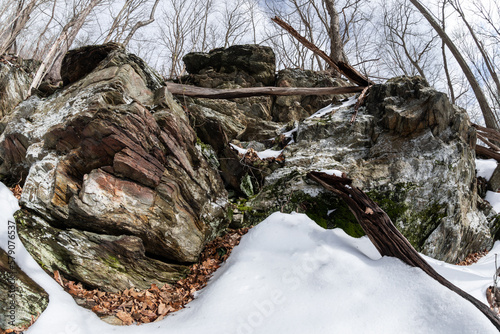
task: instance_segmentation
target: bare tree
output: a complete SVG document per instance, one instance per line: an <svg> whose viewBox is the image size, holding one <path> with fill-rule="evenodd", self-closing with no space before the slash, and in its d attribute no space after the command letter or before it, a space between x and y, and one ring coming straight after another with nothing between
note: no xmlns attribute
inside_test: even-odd
<svg viewBox="0 0 500 334"><path fill-rule="evenodd" d="M15 54L17 50L16 40L21 31L26 25L29 20L32 13L36 7L40 2L36 0L32 0L27 3L23 0L18 0L17 3L16 9L11 16L7 19L7 23L4 27L0 33L0 36L2 36L3 41L0 45L0 54L3 54L8 51L12 49Z"/></svg>
<svg viewBox="0 0 500 334"><path fill-rule="evenodd" d="M44 28L40 34L39 35L35 49L33 52L33 58L37 58L41 45L45 35L49 29L50 26L55 17L57 5L57 0L54 0L52 6L50 16Z"/></svg>
<svg viewBox="0 0 500 334"><path fill-rule="evenodd" d="M261 19L259 16L259 3L255 0L244 0L244 4L247 10L248 21L251 27L252 40L254 44L258 43L257 35L258 27L261 21Z"/></svg>
<svg viewBox="0 0 500 334"><path fill-rule="evenodd" d="M445 31L441 27L428 10L417 0L409 0L421 13L445 43L448 48L458 63L467 78L470 85L475 95L484 117L485 123L488 128L499 129L498 123L485 95L474 74L465 60L462 54Z"/></svg>
<svg viewBox="0 0 500 334"><path fill-rule="evenodd" d="M159 2L159 0L155 0L155 1L151 10L150 15L148 20L140 21L135 24L123 42L125 46L129 43L131 39L138 29L139 29L154 22L154 18L155 12Z"/></svg>
<svg viewBox="0 0 500 334"><path fill-rule="evenodd" d="M108 31L106 38L104 39L104 43L112 41L116 42L120 41L121 37L123 34L125 29L129 24L130 19L134 12L143 1L126 0L118 14L114 18L112 25Z"/></svg>
<svg viewBox="0 0 500 334"><path fill-rule="evenodd" d="M480 63L484 65L487 71L482 71L477 62L473 62L473 64L483 78L487 88L491 95L493 101L500 106L500 81L494 64L484 44L477 35L475 30L467 19L459 1L455 0L449 0L450 4L459 15L466 27L481 57ZM490 82L489 77L491 80L491 85Z"/></svg>
<svg viewBox="0 0 500 334"><path fill-rule="evenodd" d="M443 63L443 67L445 74L447 83L448 91L452 103L455 104L456 102L455 94L453 85L449 69L448 64L446 53L446 45L443 39L441 43L441 48ZM442 30L446 32L446 20L445 9L447 0L443 0L442 4L441 5L441 24Z"/></svg>
<svg viewBox="0 0 500 334"><path fill-rule="evenodd" d="M348 62L344 52L344 44L341 37L340 26L340 22L339 15L335 7L335 0L322 0L327 10L329 17L330 21L327 29L330 40L330 58L335 62Z"/></svg>
<svg viewBox="0 0 500 334"><path fill-rule="evenodd" d="M348 59L345 46L351 39L351 33L356 26L366 19L360 14L359 9L364 0L268 0L266 3L270 15L277 16L295 28L299 33L321 49L329 50L329 56L336 62L348 63ZM278 48L284 50L293 50L293 52L303 52L298 48L294 48L292 40L280 37L280 32L271 31L267 33L267 41L271 41ZM310 65L306 65L306 68L323 70L327 66L323 60L307 51L306 57ZM285 59L291 58L286 54L278 54L278 63L283 56ZM295 56L291 59L299 59L300 57ZM279 46L280 42L284 44Z"/></svg>
<svg viewBox="0 0 500 334"><path fill-rule="evenodd" d="M179 76L183 72L182 56L187 52L193 49L195 45L189 45L189 41L200 41L204 46L206 42L205 36L198 38L200 35L208 33L204 30L200 30L198 26L199 21L206 12L207 8L205 4L200 0L184 1L186 0L168 0L168 7L163 9L161 20L159 27L160 31L160 42L166 49L170 64L170 68L167 75L171 78Z"/></svg>
<svg viewBox="0 0 500 334"><path fill-rule="evenodd" d="M90 12L103 0L88 0L90 1L76 3L75 5L81 5L73 7L73 15L63 28L58 37L51 47L47 54L44 58L36 73L30 88L37 88L46 74L50 72L51 79L58 80L60 77L59 71L62 58L70 47L86 20Z"/></svg>
<svg viewBox="0 0 500 334"><path fill-rule="evenodd" d="M435 49L438 36L431 31L422 29L422 19L415 16L414 9L404 0L397 0L388 5L383 5L383 25L386 42L389 48L393 63L397 65L397 70L402 71L404 75L413 76L418 74L429 81L429 77L426 73L426 69L430 64L432 57L432 50ZM394 74L398 74L396 70Z"/></svg>
<svg viewBox="0 0 500 334"><path fill-rule="evenodd" d="M195 11L200 13L197 15L198 19L198 23L195 31L192 35L191 41L193 46L193 50L195 50L203 52L215 47L216 43L210 43L209 38L210 35L215 35L213 32L215 28L213 24L209 20L214 12L214 0L201 0L203 1L196 0L194 7L199 5L199 10Z"/></svg>
<svg viewBox="0 0 500 334"><path fill-rule="evenodd" d="M221 27L223 34L223 46L228 47L235 44L238 44L248 32L250 29L250 23L247 18L246 13L244 10L244 0L225 0L223 9L221 10L221 14L222 18Z"/></svg>

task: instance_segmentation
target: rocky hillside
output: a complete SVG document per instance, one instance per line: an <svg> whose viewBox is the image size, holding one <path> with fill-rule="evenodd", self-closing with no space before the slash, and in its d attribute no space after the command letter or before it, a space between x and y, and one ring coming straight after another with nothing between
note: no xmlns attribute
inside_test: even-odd
<svg viewBox="0 0 500 334"><path fill-rule="evenodd" d="M466 112L452 105L444 94L436 91L420 78L396 78L372 87L364 104L353 121L355 97L333 96L254 97L228 100L202 99L170 94L162 79L142 60L115 43L70 51L64 59L62 71L63 85L26 98L29 81L26 67L2 64L2 119L0 123L0 179L8 185L20 184L23 189L16 220L20 237L35 260L48 272L58 271L66 278L82 283L85 287L115 292L130 288L147 289L153 284L172 283L185 276L189 264L196 262L205 245L229 226L238 227L257 223L274 211L305 212L324 228L340 227L353 236L361 236L363 232L341 200L306 178L308 171L338 170L347 174L385 210L397 226L419 252L455 263L470 253L491 248L500 228L496 212L477 194L474 147L476 138ZM215 50L208 54L190 54L185 57L186 67L190 73L179 82L212 88L234 88L267 85L313 87L347 86L347 82L322 73L292 69L275 72L274 54L270 48L248 45ZM46 305L46 299L41 291L40 303Z"/></svg>

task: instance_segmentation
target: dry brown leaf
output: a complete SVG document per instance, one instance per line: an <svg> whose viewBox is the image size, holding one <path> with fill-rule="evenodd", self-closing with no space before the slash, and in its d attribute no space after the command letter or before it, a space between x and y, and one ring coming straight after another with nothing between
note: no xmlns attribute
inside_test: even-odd
<svg viewBox="0 0 500 334"><path fill-rule="evenodd" d="M234 247L239 244L242 235L248 232L248 228L228 232L223 237L218 237L206 246L200 257L199 263L192 265L189 276L172 285L166 284L160 288L154 283L149 289L140 291L130 288L117 293L107 293L95 289L90 291L83 288L80 283L76 284L71 281L66 281L58 272L54 274L70 294L87 297L87 306L100 315L115 315L122 320L126 325L134 322L143 323L161 320L166 314L180 310L193 299L194 293L205 286L213 273L229 255ZM224 249L226 253L221 256L220 249Z"/></svg>
<svg viewBox="0 0 500 334"><path fill-rule="evenodd" d="M54 278L58 284L62 286L63 287L64 287L64 283L63 283L62 279L58 270L55 270L54 273Z"/></svg>
<svg viewBox="0 0 500 334"><path fill-rule="evenodd" d="M134 321L134 320L130 314L124 311L119 311L116 313L116 317L117 317L126 325L131 325Z"/></svg>

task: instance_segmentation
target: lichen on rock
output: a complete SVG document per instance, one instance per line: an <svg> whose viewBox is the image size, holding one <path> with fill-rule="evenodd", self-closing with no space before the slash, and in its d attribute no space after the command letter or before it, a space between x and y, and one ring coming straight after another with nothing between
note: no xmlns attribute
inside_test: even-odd
<svg viewBox="0 0 500 334"><path fill-rule="evenodd" d="M49 296L42 288L22 271L15 262L15 258L8 255L4 250L0 248L0 292L2 297L0 300L0 329L7 330L13 330L16 328L28 327L45 309L48 305L49 301Z"/></svg>
<svg viewBox="0 0 500 334"><path fill-rule="evenodd" d="M350 123L353 112L353 107L339 106L323 116L306 119L299 124L294 145L287 146L283 152L285 159L284 167L276 170L266 178L263 191L246 204L259 212L276 209L297 210L308 213L322 225L328 225L325 213L327 206L331 216L340 213L338 204L333 201L321 206L322 213L314 212L313 206L308 207L309 197L322 198L324 191L305 177L308 171L341 170L354 180L354 185L362 189L378 202L417 250L435 258L453 263L470 253L491 247L498 229L497 221L476 206L479 200L475 185L475 166L473 146L475 142L475 134L465 111L451 104L444 94L437 92L421 79L401 77L390 80L385 84L376 85L371 88L365 106L361 107L354 123ZM301 206L293 203L292 198L303 198L306 205Z"/></svg>

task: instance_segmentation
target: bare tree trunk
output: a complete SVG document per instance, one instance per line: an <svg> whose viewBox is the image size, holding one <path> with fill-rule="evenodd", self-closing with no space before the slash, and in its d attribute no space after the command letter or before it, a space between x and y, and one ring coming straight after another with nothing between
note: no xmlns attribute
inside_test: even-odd
<svg viewBox="0 0 500 334"><path fill-rule="evenodd" d="M340 73L344 75L350 80L355 83L362 86L368 86L374 84L371 80L364 76L351 66L346 63L340 61L336 63L330 58L329 58L327 54L298 33L295 29L285 22L277 17L275 17L271 20L276 23L288 32L303 45L313 52L317 54L322 58L333 68Z"/></svg>
<svg viewBox="0 0 500 334"><path fill-rule="evenodd" d="M399 232L385 212L361 190L352 186L352 180L345 178L318 172L310 172L307 176L316 181L326 189L340 196L346 203L369 238L382 256L389 256L398 258L410 266L419 268L441 284L459 295L470 302L480 311L485 315L496 328L500 330L500 319L483 303L451 283L438 273L423 259L404 236Z"/></svg>
<svg viewBox="0 0 500 334"><path fill-rule="evenodd" d="M15 48L17 38L19 34L26 25L29 20L30 16L35 8L37 4L37 0L31 0L23 9L24 1L19 1L18 6L15 17L13 19L10 32L7 38L3 42L0 46L0 54L3 54L8 51L13 47Z"/></svg>
<svg viewBox="0 0 500 334"><path fill-rule="evenodd" d="M481 55L489 73L495 84L496 89L497 101L500 97L500 81L490 57L486 51L483 44L476 35L470 23L466 20L465 15L461 7L460 3L456 1L450 1L451 6L455 9L462 19L474 41Z"/></svg>
<svg viewBox="0 0 500 334"><path fill-rule="evenodd" d="M442 39L457 61L465 75L475 95L482 112L486 126L490 128L499 129L499 126L496 118L488 103L487 99L473 73L460 52L453 42L423 5L417 0L409 0L422 14Z"/></svg>
<svg viewBox="0 0 500 334"><path fill-rule="evenodd" d="M323 0L328 12L330 19L330 25L328 30L328 34L330 38L330 58L335 62L341 62L348 63L347 59L345 56L343 44L341 37L340 30L340 24L339 15L335 7L335 0Z"/></svg>
<svg viewBox="0 0 500 334"><path fill-rule="evenodd" d="M55 12L57 3L57 0L54 0L54 2L52 8L51 15L48 21L43 30L40 34L38 39L36 47L33 53L33 58L37 58L39 50L40 50L40 44L42 40L42 36L44 36L53 20L55 16Z"/></svg>
<svg viewBox="0 0 500 334"><path fill-rule="evenodd" d="M110 28L106 37L104 41L104 43L106 43L110 41L113 34L116 30L117 28L120 24L124 14L125 10L129 7L132 0L127 0L124 4L122 8L113 21L111 28Z"/></svg>
<svg viewBox="0 0 500 334"><path fill-rule="evenodd" d="M443 61L443 65L447 81L448 89L450 96L451 101L454 105L456 102L456 100L453 86L450 74L449 72L447 59L446 54L446 45L443 39L442 41L442 45L441 45ZM443 0L441 16L442 24L442 28L444 32L446 27L445 24L445 5L447 0Z"/></svg>
<svg viewBox="0 0 500 334"><path fill-rule="evenodd" d="M151 10L149 19L145 21L140 21L136 23L129 33L125 39L123 43L124 46L127 46L131 39L138 29L154 22L155 18L154 19L155 12L159 2L159 0L156 0Z"/></svg>
<svg viewBox="0 0 500 334"><path fill-rule="evenodd" d="M38 88L45 75L50 72L51 79L56 79L60 78L60 66L64 55L68 51L81 28L85 22L87 17L90 13L102 0L91 0L85 8L80 12L75 13L71 20L64 26L58 38L53 44L48 53L43 60L35 75L35 77L31 85L30 92L32 88Z"/></svg>

